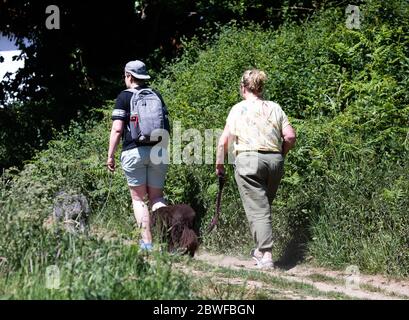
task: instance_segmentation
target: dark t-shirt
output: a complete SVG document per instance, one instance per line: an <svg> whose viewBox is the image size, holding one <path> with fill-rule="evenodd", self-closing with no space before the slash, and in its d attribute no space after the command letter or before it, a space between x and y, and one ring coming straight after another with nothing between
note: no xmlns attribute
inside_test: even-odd
<svg viewBox="0 0 409 320"><path fill-rule="evenodd" d="M112 113L112 120L124 120L124 129L122 137L123 144L122 149L123 151L135 148L142 145L148 145L146 144L141 144L132 139L129 125L130 119L130 103L133 93L128 91L123 90L117 97L116 100L115 107ZM162 97L157 91L153 90L158 96L161 100L164 107L165 115L165 127L169 132L168 112L166 106ZM146 87L138 87L138 89L147 88ZM151 145L155 145L157 142L150 144Z"/></svg>

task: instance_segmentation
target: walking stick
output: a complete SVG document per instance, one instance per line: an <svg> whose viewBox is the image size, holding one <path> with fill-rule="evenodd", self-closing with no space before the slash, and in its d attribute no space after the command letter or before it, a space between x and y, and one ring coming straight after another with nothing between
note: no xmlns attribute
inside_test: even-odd
<svg viewBox="0 0 409 320"><path fill-rule="evenodd" d="M225 182L225 178L224 174L219 174L218 177L218 191L216 203L216 209L215 214L212 219L207 229L207 233L209 233L214 229L218 222L220 214L221 199L222 195L222 190Z"/></svg>

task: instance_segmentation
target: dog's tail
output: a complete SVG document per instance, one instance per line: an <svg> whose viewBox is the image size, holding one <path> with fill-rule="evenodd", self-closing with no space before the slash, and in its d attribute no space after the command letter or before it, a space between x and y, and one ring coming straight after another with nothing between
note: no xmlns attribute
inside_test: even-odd
<svg viewBox="0 0 409 320"><path fill-rule="evenodd" d="M180 239L180 247L185 249L185 250L184 254L189 253L190 256L193 257L198 247L198 238L194 230L188 228L184 228Z"/></svg>

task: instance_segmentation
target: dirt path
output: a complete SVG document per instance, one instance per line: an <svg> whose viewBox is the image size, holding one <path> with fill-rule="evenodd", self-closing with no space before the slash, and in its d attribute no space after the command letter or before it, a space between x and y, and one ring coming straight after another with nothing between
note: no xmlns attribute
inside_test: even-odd
<svg viewBox="0 0 409 320"><path fill-rule="evenodd" d="M243 299L253 299L255 291L268 292L267 298L284 299L362 299L376 300L409 299L409 279L397 280L378 275L367 275L359 274L358 282L350 284L351 275L341 271L336 271L305 264L297 265L289 269L274 268L273 270L259 270L252 259L233 256L213 254L201 248L189 264L185 262L178 264L178 269L199 279L206 279L201 287L205 288L209 283L213 285L220 284L245 288ZM223 294L216 291L209 292L207 297L212 298L224 298ZM117 239L116 235L112 235L108 232L103 232L104 240ZM139 245L136 241L124 241L125 245ZM98 230L94 230L94 234L99 234ZM229 274L229 270L237 273ZM241 271L246 273L244 275L239 273ZM224 267L224 271L219 269Z"/></svg>
<svg viewBox="0 0 409 320"><path fill-rule="evenodd" d="M310 285L319 292L322 293L322 297L305 295L300 296L291 291L286 292L282 291L282 298L295 299L299 298L308 299L313 299L328 298L328 294L339 294L346 298L357 299L383 300L398 299L409 299L409 280L400 281L391 279L381 276L358 275L351 279L351 275L341 271L336 271L315 267L308 265L299 265L288 270L276 269L266 271L258 269L255 264L251 259L244 259L237 257L212 254L202 250L195 257L196 260L215 268L221 267L233 270L244 270L249 272L260 273L291 282ZM250 288L271 288L268 281L247 281L246 285ZM245 283L241 278L229 278L230 283ZM355 282L350 281L355 278Z"/></svg>

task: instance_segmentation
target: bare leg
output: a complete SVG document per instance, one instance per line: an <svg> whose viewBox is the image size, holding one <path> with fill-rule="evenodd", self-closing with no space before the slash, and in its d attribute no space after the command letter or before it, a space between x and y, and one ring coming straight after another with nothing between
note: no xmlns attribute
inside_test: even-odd
<svg viewBox="0 0 409 320"><path fill-rule="evenodd" d="M163 189L161 188L156 188L148 186L148 190L149 200L152 210L153 211L161 207L166 206L166 203L163 197Z"/></svg>
<svg viewBox="0 0 409 320"><path fill-rule="evenodd" d="M152 237L150 227L150 219L148 207L144 202L144 200L147 195L147 189L145 184L140 186L129 186L132 200L134 214L138 225L141 229L141 234L142 240L146 243L152 243Z"/></svg>

